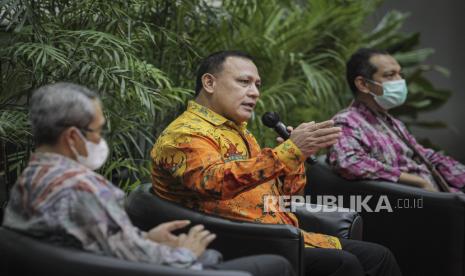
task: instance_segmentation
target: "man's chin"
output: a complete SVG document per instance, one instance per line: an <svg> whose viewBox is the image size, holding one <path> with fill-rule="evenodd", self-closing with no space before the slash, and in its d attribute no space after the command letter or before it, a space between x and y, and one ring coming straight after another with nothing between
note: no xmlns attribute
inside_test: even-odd
<svg viewBox="0 0 465 276"><path fill-rule="evenodd" d="M247 115L249 116L245 116L240 119L240 123L248 122L252 117L252 114Z"/></svg>
<svg viewBox="0 0 465 276"><path fill-rule="evenodd" d="M237 124L239 125L250 120L252 117L252 113L248 113L250 114L241 114L232 120L233 121Z"/></svg>

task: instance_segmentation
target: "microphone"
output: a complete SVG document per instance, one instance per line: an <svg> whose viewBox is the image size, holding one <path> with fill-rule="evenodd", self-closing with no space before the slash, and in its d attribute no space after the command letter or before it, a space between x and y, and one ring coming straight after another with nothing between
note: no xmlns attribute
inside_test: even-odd
<svg viewBox="0 0 465 276"><path fill-rule="evenodd" d="M280 121L279 115L275 112L265 112L262 116L262 123L266 126L275 130L281 138L286 139L290 138L290 134L287 129L283 122ZM310 164L313 164L317 162L317 160L315 156L312 155L307 158L306 162Z"/></svg>

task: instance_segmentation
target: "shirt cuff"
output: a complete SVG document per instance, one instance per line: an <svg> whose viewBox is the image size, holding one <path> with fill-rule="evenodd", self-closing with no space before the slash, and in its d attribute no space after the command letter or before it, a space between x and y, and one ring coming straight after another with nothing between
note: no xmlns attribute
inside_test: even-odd
<svg viewBox="0 0 465 276"><path fill-rule="evenodd" d="M305 159L302 153L298 147L289 139L284 142L278 146L274 148L274 151L278 157L280 161L282 161L286 166L288 168L292 171L297 170L302 164L305 160Z"/></svg>

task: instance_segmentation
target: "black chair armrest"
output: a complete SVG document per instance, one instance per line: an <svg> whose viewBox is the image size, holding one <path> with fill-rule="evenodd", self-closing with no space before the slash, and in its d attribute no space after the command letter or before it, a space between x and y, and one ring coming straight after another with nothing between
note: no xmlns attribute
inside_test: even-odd
<svg viewBox="0 0 465 276"><path fill-rule="evenodd" d="M261 254L276 254L287 258L293 266L297 273L301 274L303 270L303 261L302 263L304 243L302 235L299 229L289 225L264 224L230 220L223 218L199 212L183 207L175 203L164 200L153 193L151 187L151 183L141 185L131 192L126 202L126 210L133 223L142 230L148 230L161 223L168 221L180 219L187 219L191 221L191 225L202 224L210 231L218 234L211 247L221 252L224 256L226 260L250 255Z"/></svg>
<svg viewBox="0 0 465 276"><path fill-rule="evenodd" d="M363 221L360 215L356 212L347 208L337 207L337 209L329 208L326 206L314 204L308 204L296 207L296 211L295 213L299 220L299 227L307 231L325 234L347 239L362 240L363 230Z"/></svg>
<svg viewBox="0 0 465 276"><path fill-rule="evenodd" d="M22 275L26 276L41 275L56 276L60 275L79 276L97 275L106 276L121 276L125 275L138 276L160 275L169 276L246 276L251 274L238 271L199 271L175 268L159 265L127 261L115 258L103 256L79 250L61 247L41 242L2 227L0 227L0 275Z"/></svg>

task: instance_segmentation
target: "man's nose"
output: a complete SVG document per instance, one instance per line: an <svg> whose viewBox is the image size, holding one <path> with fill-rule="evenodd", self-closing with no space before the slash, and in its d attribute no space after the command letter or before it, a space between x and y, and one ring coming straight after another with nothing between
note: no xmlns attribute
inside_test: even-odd
<svg viewBox="0 0 465 276"><path fill-rule="evenodd" d="M257 98L260 96L259 88L254 84L253 83L250 87L250 89L248 91L248 96L252 97Z"/></svg>

